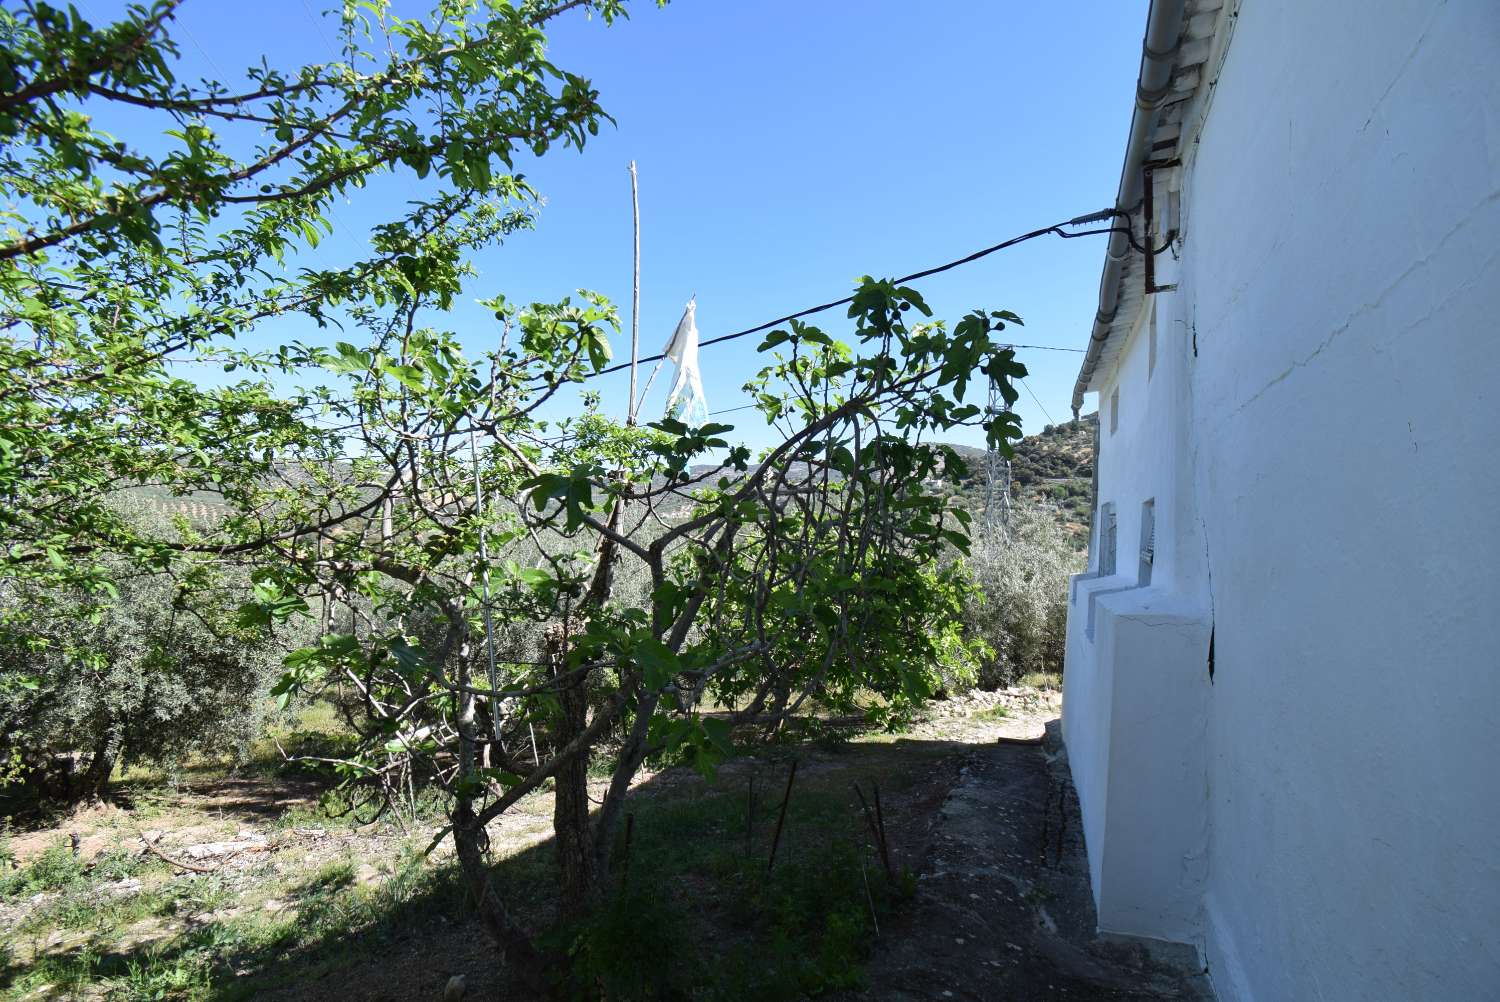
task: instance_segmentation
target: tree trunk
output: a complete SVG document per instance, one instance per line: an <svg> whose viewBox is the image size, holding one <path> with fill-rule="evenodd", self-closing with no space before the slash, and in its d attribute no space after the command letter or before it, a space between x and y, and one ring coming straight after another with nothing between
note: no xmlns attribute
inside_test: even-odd
<svg viewBox="0 0 1500 1002"><path fill-rule="evenodd" d="M120 756L124 741L124 724L116 721L109 724L96 743L89 766L79 777L74 795L80 800L96 800L102 797L114 768Z"/></svg>
<svg viewBox="0 0 1500 1002"><path fill-rule="evenodd" d="M502 961L528 997L543 998L548 992L542 959L529 937L517 925L494 887L484 854L487 837L477 820L466 798L457 804L452 817L455 848L465 882L473 899L481 925L500 951Z"/></svg>
<svg viewBox="0 0 1500 1002"><path fill-rule="evenodd" d="M521 987L532 997L543 997L546 993L544 970L541 958L530 938L513 920L494 886L485 857L488 847L488 835L473 809L472 785L477 776L476 698L468 688L470 678L466 620L458 609L450 607L445 610L450 625L441 652L441 659L446 660L450 651L458 650L457 662L454 669L457 684L458 780L454 788L454 803L450 813L455 850L465 882L470 892L483 928L501 952L501 958Z"/></svg>
<svg viewBox="0 0 1500 1002"><path fill-rule="evenodd" d="M560 914L565 920L577 917L588 908L597 890L590 820L590 806L587 783L591 751L586 749L561 765L555 774L554 809L554 830L560 881ZM586 674L565 682L559 690L560 714L558 730L558 745L565 746L584 731L587 723L588 691ZM566 673L561 650L557 649L551 659L557 676Z"/></svg>

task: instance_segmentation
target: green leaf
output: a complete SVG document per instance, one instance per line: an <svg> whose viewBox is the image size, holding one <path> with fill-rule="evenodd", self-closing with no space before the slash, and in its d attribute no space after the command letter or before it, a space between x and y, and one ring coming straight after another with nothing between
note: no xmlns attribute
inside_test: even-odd
<svg viewBox="0 0 1500 1002"><path fill-rule="evenodd" d="M785 330L774 330L767 336L757 348L757 352L762 352L767 351L789 340L790 335Z"/></svg>
<svg viewBox="0 0 1500 1002"><path fill-rule="evenodd" d="M702 721L703 729L709 740L721 753L727 756L733 752L732 733L732 728L729 722L719 718L705 717Z"/></svg>
<svg viewBox="0 0 1500 1002"><path fill-rule="evenodd" d="M419 644L412 644L401 638L393 638L387 642L386 648L406 675L410 676L424 673L429 669L426 654Z"/></svg>
<svg viewBox="0 0 1500 1002"><path fill-rule="evenodd" d="M585 333L585 346L593 368L596 372L606 367L611 359L611 349L603 331L590 326Z"/></svg>
<svg viewBox="0 0 1500 1002"><path fill-rule="evenodd" d="M410 365L391 363L384 363L381 368L384 372L395 377L401 383L415 392L421 393L426 391L423 369Z"/></svg>
<svg viewBox="0 0 1500 1002"><path fill-rule="evenodd" d="M644 683L648 690L659 691L668 685L679 669L679 661L677 655L658 639L650 638L641 643L635 648L634 656L642 671Z"/></svg>

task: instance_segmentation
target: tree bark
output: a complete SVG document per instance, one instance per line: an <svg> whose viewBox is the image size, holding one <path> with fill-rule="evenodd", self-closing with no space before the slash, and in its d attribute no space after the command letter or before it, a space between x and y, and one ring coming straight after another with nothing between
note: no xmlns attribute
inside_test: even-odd
<svg viewBox="0 0 1500 1002"><path fill-rule="evenodd" d="M554 776L554 836L560 880L560 915L565 921L578 918L595 903L601 891L594 841L607 835L595 832L591 823L588 790L588 771L593 749L587 745L576 755L561 764ZM546 656L559 683L558 745L564 747L587 730L591 671L582 671L570 679L567 674L568 635L566 627L548 634ZM579 609L583 621L605 606L611 593L617 546L608 536L600 536L594 573ZM606 523L612 531L619 531L623 509L618 500L612 507Z"/></svg>
<svg viewBox="0 0 1500 1002"><path fill-rule="evenodd" d="M586 749L564 762L555 773L554 808L554 831L560 882L560 914L565 920L578 917L588 908L597 891L591 830L588 790L588 769L592 749ZM562 685L558 693L560 705L558 743L565 746L585 730L587 723L588 698L587 673L583 673ZM567 672L560 639L551 652L554 674L560 677Z"/></svg>
<svg viewBox="0 0 1500 1002"><path fill-rule="evenodd" d="M456 727L458 734L459 774L454 790L454 804L450 814L455 850L465 882L470 892L483 928L500 951L502 960L524 990L533 997L543 997L546 991L544 968L541 958L530 938L513 919L494 886L485 857L488 846L488 837L485 827L473 810L473 782L477 776L476 750L478 746L476 727L477 701L468 687L470 677L466 622L459 610L451 607L445 610L450 626L442 650L442 659L446 660L449 652L458 649L455 677L458 685Z"/></svg>
<svg viewBox="0 0 1500 1002"><path fill-rule="evenodd" d="M97 800L103 796L116 763L119 759L124 743L124 724L115 720L109 724L96 743L89 766L79 778L76 789L76 795L79 800Z"/></svg>
<svg viewBox="0 0 1500 1002"><path fill-rule="evenodd" d="M542 958L529 937L515 922L495 888L484 855L487 836L477 820L467 799L461 799L452 814L454 844L463 877L473 899L482 927L501 953L501 961L529 997L543 998L548 992Z"/></svg>

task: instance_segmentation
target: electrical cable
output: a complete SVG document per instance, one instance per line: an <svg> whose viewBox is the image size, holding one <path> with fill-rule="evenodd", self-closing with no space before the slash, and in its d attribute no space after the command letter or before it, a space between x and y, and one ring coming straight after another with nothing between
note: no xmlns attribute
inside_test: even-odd
<svg viewBox="0 0 1500 1002"><path fill-rule="evenodd" d="M1037 404L1047 419L1049 424L1056 424L1056 423L1039 398L1031 389L1024 377L1019 380L1028 393Z"/></svg>
<svg viewBox="0 0 1500 1002"><path fill-rule="evenodd" d="M714 416L731 413L761 406L759 404L751 403L709 412L709 416Z"/></svg>
<svg viewBox="0 0 1500 1002"><path fill-rule="evenodd" d="M1020 382L1038 405L1050 423L1055 423L1050 414L1023 377ZM760 405L752 403L723 409L711 411L709 416L716 416L754 408ZM1019 345L1006 345L1007 348L1040 348L1050 350L1082 352L1086 349L1056 348L1049 348L1049 346Z"/></svg>
<svg viewBox="0 0 1500 1002"><path fill-rule="evenodd" d="M1117 209L1111 208L1077 217L1019 235L944 264L913 273L894 280L898 284L913 282L968 264L1000 251L1042 236L1055 235L1064 239L1073 239L1086 236L1122 232L1126 234L1133 248L1143 253L1147 250L1139 246L1129 226L1113 226L1070 232L1063 228L1087 225L1129 215ZM785 323L851 303L853 295L804 309L746 329L702 341L699 348L706 347L765 331ZM628 369L632 363L626 362L605 368L584 378L593 378ZM637 359L635 364L644 364L665 358L663 353ZM1025 346L1058 350L1081 350L1077 349L1053 349L1047 346Z"/></svg>

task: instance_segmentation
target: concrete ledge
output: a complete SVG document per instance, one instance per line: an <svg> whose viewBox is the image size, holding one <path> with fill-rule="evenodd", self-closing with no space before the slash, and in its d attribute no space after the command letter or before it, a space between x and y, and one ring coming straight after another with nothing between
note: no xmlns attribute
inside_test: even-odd
<svg viewBox="0 0 1500 1002"><path fill-rule="evenodd" d="M1098 872L1094 877L1100 931L1192 945L1203 939L1202 897L1207 873L1207 768L1205 742L1209 686L1205 664L1211 623L1206 612L1150 587L1097 595L1096 685L1107 686L1107 695L1097 700L1108 707L1107 746L1103 749L1104 775L1093 777L1093 794L1103 793L1102 803L1084 805L1085 812L1098 811L1103 820L1084 829L1100 842L1089 855Z"/></svg>

